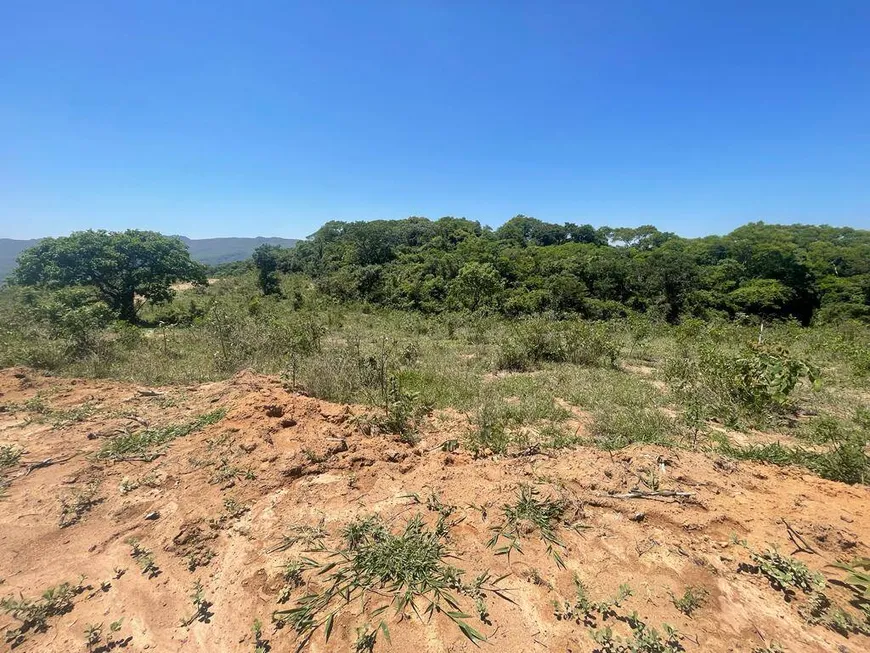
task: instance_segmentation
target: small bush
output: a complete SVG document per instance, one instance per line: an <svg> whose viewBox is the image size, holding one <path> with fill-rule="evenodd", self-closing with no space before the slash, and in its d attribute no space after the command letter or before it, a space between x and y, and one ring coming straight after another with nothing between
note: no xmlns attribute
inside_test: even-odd
<svg viewBox="0 0 870 653"><path fill-rule="evenodd" d="M685 590L683 595L679 597L671 594L672 602L677 609L685 615L690 616L698 609L703 606L707 599L708 593L705 589L691 586Z"/></svg>
<svg viewBox="0 0 870 653"><path fill-rule="evenodd" d="M506 454L513 439L507 430L505 420L493 400L486 398L481 404L470 420L470 428L465 439L465 444L476 457L494 454Z"/></svg>
<svg viewBox="0 0 870 653"><path fill-rule="evenodd" d="M665 376L675 383L679 396L701 396L714 414L720 416L733 423L741 413L758 418L783 410L787 407L789 398L800 380L805 379L815 387L819 384L819 370L804 360L796 358L781 346L763 344L753 346L736 356L729 354L710 345L701 346L696 356L689 351L669 360L665 367Z"/></svg>
<svg viewBox="0 0 870 653"><path fill-rule="evenodd" d="M531 318L517 322L512 331L500 343L496 363L499 369L525 371L545 362L567 362L587 366L609 365L615 367L620 351L620 347L615 337L608 332L608 326L602 323L593 323L576 320L560 322L543 318Z"/></svg>

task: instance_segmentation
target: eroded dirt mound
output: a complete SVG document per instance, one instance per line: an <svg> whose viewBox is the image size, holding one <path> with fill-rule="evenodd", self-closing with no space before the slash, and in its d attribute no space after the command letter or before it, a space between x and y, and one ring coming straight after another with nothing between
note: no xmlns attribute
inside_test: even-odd
<svg viewBox="0 0 870 653"><path fill-rule="evenodd" d="M351 585L373 569L392 568L363 600L355 593L347 604L338 596L312 618L321 625L307 644L311 651L369 650L418 651L472 651L477 632L497 651L608 651L605 628L621 639L649 636L653 627L665 643L668 624L676 630L673 647L637 650L747 651L777 644L785 651L862 651L870 649L870 638L860 633L839 634L822 623L836 608L818 609L820 594L862 621L847 588L829 582L822 591L809 573L806 589L770 578L779 558L765 553L770 546L834 580L845 573L828 565L868 555L870 490L817 479L800 471L726 460L707 454L640 446L611 454L586 447L505 459L474 459L450 443L463 435L458 420L433 415L414 446L393 436L365 435L356 417L365 411L288 393L277 379L248 373L203 386L144 389L119 383L47 378L25 369L0 371L0 445L5 445L5 496L0 505L0 596L7 597L0 624L19 651L63 651L90 650L217 651L292 650L307 633L305 621L289 614L305 595L324 597L336 572ZM424 614L432 593L377 615L375 608L391 603L396 578L407 571L405 556L419 555L415 587L443 587L442 613ZM71 587L40 601L43 591L66 582ZM286 620L282 628L271 619L276 609ZM263 625L258 639L251 629L256 619ZM332 569L313 567L336 561Z"/></svg>

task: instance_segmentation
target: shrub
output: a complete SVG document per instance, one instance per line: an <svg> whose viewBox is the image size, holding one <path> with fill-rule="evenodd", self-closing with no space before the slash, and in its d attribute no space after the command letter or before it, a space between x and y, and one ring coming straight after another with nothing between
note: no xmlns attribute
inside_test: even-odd
<svg viewBox="0 0 870 653"><path fill-rule="evenodd" d="M685 397L690 395L701 396L712 412L733 422L740 413L758 417L786 409L791 394L802 379L807 379L816 389L820 383L819 370L808 362L793 356L783 346L762 344L755 345L735 356L710 345L700 347L697 356L687 352L669 360L665 367L665 374L668 379L675 382L678 395Z"/></svg>
<svg viewBox="0 0 870 653"><path fill-rule="evenodd" d="M527 370L543 362L567 362L588 366L606 365L615 366L620 352L620 347L615 336L608 332L608 326L602 323L591 323L578 320L566 321L556 321L540 317L524 319L515 324L513 331L501 341L496 362L499 368L520 371Z"/></svg>
<svg viewBox="0 0 870 653"><path fill-rule="evenodd" d="M490 454L506 454L512 439L507 430L505 422L495 402L489 398L485 398L471 419L470 429L464 443L475 456L480 456Z"/></svg>

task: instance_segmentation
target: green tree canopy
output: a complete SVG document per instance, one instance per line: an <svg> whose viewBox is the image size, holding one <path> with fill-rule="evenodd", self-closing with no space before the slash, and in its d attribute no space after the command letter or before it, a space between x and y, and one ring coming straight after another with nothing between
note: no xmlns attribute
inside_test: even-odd
<svg viewBox="0 0 870 653"><path fill-rule="evenodd" d="M171 284L182 281L206 284L204 268L191 259L186 246L180 239L149 231L129 230L122 232L112 232L101 230L90 230L74 233L66 237L44 239L18 256L18 266L12 280L20 285L44 287L49 289L81 286L95 288L102 300L122 319L132 322L136 319L137 308L135 300L137 296L156 302L169 300L173 294Z"/></svg>

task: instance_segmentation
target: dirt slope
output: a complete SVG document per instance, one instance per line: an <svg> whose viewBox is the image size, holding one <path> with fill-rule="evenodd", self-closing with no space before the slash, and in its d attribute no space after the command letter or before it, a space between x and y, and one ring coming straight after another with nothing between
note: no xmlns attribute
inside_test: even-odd
<svg viewBox="0 0 870 653"><path fill-rule="evenodd" d="M259 618L272 651L294 650L295 634L291 627L273 628L272 611L293 606L306 587L293 589L286 604L278 605L282 565L305 549L301 542L276 552L285 537L323 522L327 546L337 546L341 529L357 517L376 514L398 531L419 511L431 526L437 515L424 504L433 491L444 505L453 505L449 543L467 580L487 570L500 577L512 602L488 596L489 624L481 622L466 599L467 622L488 637L481 651L591 651L597 648L582 620L555 619L553 601L573 600L575 574L585 584L592 601L612 597L625 582L634 592L617 612L626 616L633 611L658 631L666 621L685 635L681 645L688 651L747 651L776 641L786 651L870 651L870 638L853 634L848 638L801 618L802 592L791 603L761 575L737 570L750 559L747 549L731 542L732 534L760 552L773 543L786 555L795 550L782 519L801 534L813 552L793 555L833 579L843 574L825 565L870 554L870 490L821 480L796 470L727 461L703 454L644 446L610 454L587 448L513 458L475 460L460 450L446 453L438 445L461 436L461 424L445 415L431 418L418 445L412 447L389 437L363 435L353 417L363 411L285 392L277 379L244 372L228 381L193 387L159 388L155 397L120 383L49 378L19 368L0 372L0 444L18 444L25 452L6 473L11 482L0 505L0 596L36 597L46 588L87 576L71 610L48 618L45 632L27 632L16 651L85 651L85 627L124 619L118 635L126 651L255 651L252 622ZM487 544L507 502L514 501L523 482L564 501L566 525L556 528L563 570L532 530L522 531L522 551L500 556ZM391 642L378 638L377 651L466 651L477 650L445 614L423 623L406 610L404 617L386 613ZM99 461L92 455L118 434L191 421L218 408L227 411L223 419L171 441L162 455L151 461ZM311 651L353 651L358 627L368 621L356 600L337 615L329 644L319 630L308 645ZM72 526L59 527L62 501L85 495L93 487L93 504ZM686 498L631 499L607 496L643 486L640 477L664 490L692 493ZM681 596L690 585L707 591L707 602L689 617L676 610L671 595ZM180 621L196 613L190 597L195 580L201 582L211 617L182 627ZM130 537L152 553L159 575L143 574L131 554ZM624 637L629 631L624 619L601 620ZM845 604L845 589L831 585L825 593ZM11 615L0 612L0 629L19 626ZM316 591L323 581L306 574L307 589Z"/></svg>

